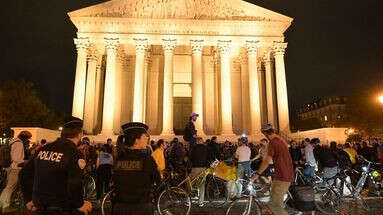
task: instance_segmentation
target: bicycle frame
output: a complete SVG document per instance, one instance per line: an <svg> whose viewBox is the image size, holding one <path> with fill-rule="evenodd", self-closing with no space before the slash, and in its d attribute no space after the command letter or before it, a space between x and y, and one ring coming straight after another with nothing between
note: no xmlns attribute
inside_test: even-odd
<svg viewBox="0 0 383 215"><path fill-rule="evenodd" d="M189 194L194 190L199 190L206 181L207 176L212 172L211 168L209 168L203 171L193 178L192 178L188 175L184 180L177 185L177 187L182 187L183 184L186 184L188 189L187 191ZM202 178L198 184L196 184L197 180L201 179Z"/></svg>

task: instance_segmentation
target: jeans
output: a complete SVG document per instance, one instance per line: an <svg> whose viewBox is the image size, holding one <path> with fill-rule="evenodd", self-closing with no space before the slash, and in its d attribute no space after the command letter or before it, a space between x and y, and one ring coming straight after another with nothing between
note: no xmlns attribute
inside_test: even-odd
<svg viewBox="0 0 383 215"><path fill-rule="evenodd" d="M7 184L0 196L0 208L6 208L10 206L10 204L11 196L15 189L17 185L20 169L14 169L8 168L7 171Z"/></svg>
<svg viewBox="0 0 383 215"><path fill-rule="evenodd" d="M238 166L237 175L238 179L243 179L245 175L249 177L252 175L252 170L250 165L250 161L244 161L242 162L238 162Z"/></svg>
<svg viewBox="0 0 383 215"><path fill-rule="evenodd" d="M250 165L250 161L244 161L242 162L238 162L237 177L237 179L243 179L245 175L249 177L252 175L252 170ZM239 197L241 192L242 192L243 187L241 182L237 181L236 185L237 187L237 191L236 195Z"/></svg>
<svg viewBox="0 0 383 215"><path fill-rule="evenodd" d="M306 165L304 171L304 175L311 181L313 181L315 176L315 168L314 166Z"/></svg>
<svg viewBox="0 0 383 215"><path fill-rule="evenodd" d="M272 182L271 189L269 207L273 214L278 215L286 215L288 214L284 208L284 204L283 202L285 194L288 192L290 184L292 183L288 182L276 180L273 180Z"/></svg>

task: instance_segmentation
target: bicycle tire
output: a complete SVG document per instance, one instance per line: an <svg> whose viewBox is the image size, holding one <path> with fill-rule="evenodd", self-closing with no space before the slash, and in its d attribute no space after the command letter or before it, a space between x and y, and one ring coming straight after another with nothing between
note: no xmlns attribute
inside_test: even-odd
<svg viewBox="0 0 383 215"><path fill-rule="evenodd" d="M161 192L161 193L158 198L157 203L157 210L158 214L163 215L171 214L174 215L187 215L190 213L191 207L191 200L189 196L186 192L186 191L180 188L176 187L171 187ZM170 207L167 206L172 206Z"/></svg>
<svg viewBox="0 0 383 215"><path fill-rule="evenodd" d="M206 194L210 204L215 207L221 207L225 206L228 202L229 198L229 196L227 192L226 183L224 180L220 179L218 179L214 177L209 180L208 181L206 189Z"/></svg>
<svg viewBox="0 0 383 215"><path fill-rule="evenodd" d="M331 215L336 214L340 211L342 202L342 198L338 193L331 189L332 188L327 187L321 195L320 200L321 201L315 200L315 205L318 210L322 213L327 215Z"/></svg>
<svg viewBox="0 0 383 215"><path fill-rule="evenodd" d="M24 206L25 204L23 194L21 190L21 189L20 185L17 185L16 189L12 192L11 197L11 201L10 203L11 207L15 208L19 211L17 212L24 214Z"/></svg>
<svg viewBox="0 0 383 215"><path fill-rule="evenodd" d="M101 211L102 215L110 215L112 210L112 206L110 197L113 191L109 191L104 197L102 200L101 209Z"/></svg>
<svg viewBox="0 0 383 215"><path fill-rule="evenodd" d="M83 192L85 199L89 200L90 199L94 198L96 194L96 184L95 180L92 176L88 175L87 175L84 180L83 185Z"/></svg>

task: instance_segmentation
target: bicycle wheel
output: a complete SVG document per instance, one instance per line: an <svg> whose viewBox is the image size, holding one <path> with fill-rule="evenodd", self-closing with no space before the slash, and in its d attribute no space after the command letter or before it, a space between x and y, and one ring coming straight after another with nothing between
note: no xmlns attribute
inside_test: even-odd
<svg viewBox="0 0 383 215"><path fill-rule="evenodd" d="M215 207L221 207L225 205L228 201L229 196L228 196L226 187L226 183L224 180L213 177L208 181L206 189L207 198L208 198L210 204Z"/></svg>
<svg viewBox="0 0 383 215"><path fill-rule="evenodd" d="M110 215L112 211L112 209L111 196L113 191L109 191L104 197L102 201L101 208L102 215Z"/></svg>
<svg viewBox="0 0 383 215"><path fill-rule="evenodd" d="M315 203L316 209L317 207L319 211L325 214L336 214L340 211L342 202L342 198L338 193L331 189L332 188L327 187L324 191L320 193L320 197L319 199L315 199Z"/></svg>
<svg viewBox="0 0 383 215"><path fill-rule="evenodd" d="M83 191L84 197L86 200L90 200L95 199L97 194L96 191L96 184L95 180L92 176L88 175L84 178L83 185Z"/></svg>
<svg viewBox="0 0 383 215"><path fill-rule="evenodd" d="M165 190L161 192L157 201L157 210L160 215L187 215L190 213L191 205L191 200L187 193L182 189L177 187L172 187L170 188Z"/></svg>
<svg viewBox="0 0 383 215"><path fill-rule="evenodd" d="M259 205L258 202L254 201L253 202L253 197L251 194L250 196L246 196L237 199L231 203L226 211L226 215L247 215L251 214L252 215L259 215L261 214L261 210Z"/></svg>
<svg viewBox="0 0 383 215"><path fill-rule="evenodd" d="M16 191L15 189L11 196L11 207L16 208L20 213L24 214L24 206L25 204L23 196L21 189L21 187L17 186Z"/></svg>

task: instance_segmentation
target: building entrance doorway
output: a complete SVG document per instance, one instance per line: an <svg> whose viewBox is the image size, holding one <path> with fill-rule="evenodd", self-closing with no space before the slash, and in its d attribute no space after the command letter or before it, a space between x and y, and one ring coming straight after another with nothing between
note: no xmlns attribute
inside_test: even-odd
<svg viewBox="0 0 383 215"><path fill-rule="evenodd" d="M174 131L176 135L183 135L184 133L184 129L189 120L189 115L191 114L192 110L192 98L190 97L174 97L173 99L174 103L173 118L173 123Z"/></svg>

